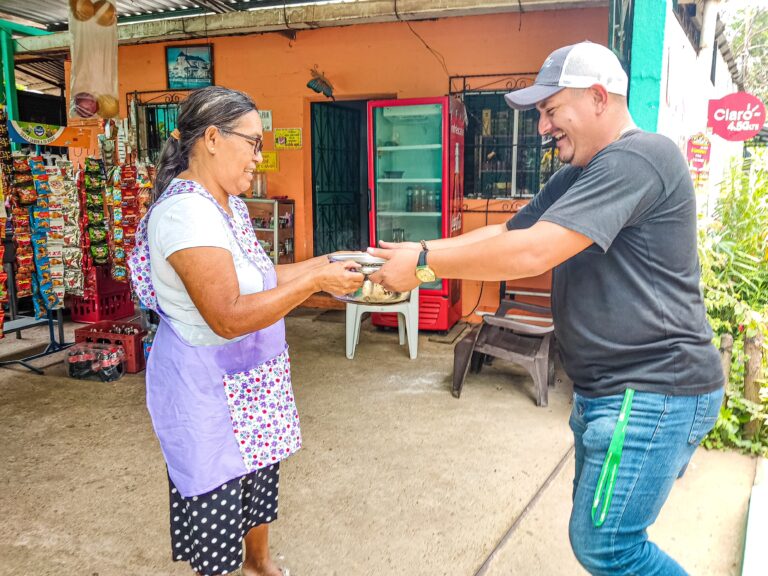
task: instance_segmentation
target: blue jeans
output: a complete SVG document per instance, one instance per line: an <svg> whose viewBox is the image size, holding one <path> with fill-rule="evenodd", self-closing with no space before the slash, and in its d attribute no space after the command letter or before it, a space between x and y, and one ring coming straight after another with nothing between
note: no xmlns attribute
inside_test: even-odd
<svg viewBox="0 0 768 576"><path fill-rule="evenodd" d="M575 439L575 470L572 511L569 528L569 535L573 551L584 568L594 575L635 575L642 576L687 574L680 565L648 540L646 529L654 523L677 478L681 476L699 443L715 424L723 397L723 389L697 396L673 396L635 391L612 501L606 520L600 528L592 526L591 509L596 486L622 403L623 394L599 398L588 398L575 393L570 423Z"/></svg>

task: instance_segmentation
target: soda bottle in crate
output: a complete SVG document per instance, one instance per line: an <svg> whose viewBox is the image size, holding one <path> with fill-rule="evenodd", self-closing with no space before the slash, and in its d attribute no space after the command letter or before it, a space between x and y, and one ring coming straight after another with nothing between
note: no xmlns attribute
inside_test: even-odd
<svg viewBox="0 0 768 576"><path fill-rule="evenodd" d="M111 382L120 379L126 372L125 352L122 346L89 342L75 344L67 350L65 361L65 367L68 375L73 378L80 379L100 380L104 382Z"/></svg>

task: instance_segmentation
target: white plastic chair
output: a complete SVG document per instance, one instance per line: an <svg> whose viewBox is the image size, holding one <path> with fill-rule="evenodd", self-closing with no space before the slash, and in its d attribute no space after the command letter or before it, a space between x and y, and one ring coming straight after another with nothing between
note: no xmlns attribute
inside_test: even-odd
<svg viewBox="0 0 768 576"><path fill-rule="evenodd" d="M354 358L355 349L359 341L361 323L364 313L398 313L398 332L400 345L405 344L407 338L410 359L416 359L418 343L419 304L419 291L418 287L411 290L408 300L396 304L384 305L347 303L346 312L346 356L349 360Z"/></svg>

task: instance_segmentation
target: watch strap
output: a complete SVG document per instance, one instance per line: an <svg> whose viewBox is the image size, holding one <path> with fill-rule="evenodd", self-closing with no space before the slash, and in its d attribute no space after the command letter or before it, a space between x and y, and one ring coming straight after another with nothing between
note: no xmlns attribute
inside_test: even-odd
<svg viewBox="0 0 768 576"><path fill-rule="evenodd" d="M419 254L417 265L417 267L423 267L427 266L426 255L427 257L427 250L422 250Z"/></svg>
<svg viewBox="0 0 768 576"><path fill-rule="evenodd" d="M426 241L423 239L419 241L421 242L420 243L423 251L427 253L428 249Z"/></svg>

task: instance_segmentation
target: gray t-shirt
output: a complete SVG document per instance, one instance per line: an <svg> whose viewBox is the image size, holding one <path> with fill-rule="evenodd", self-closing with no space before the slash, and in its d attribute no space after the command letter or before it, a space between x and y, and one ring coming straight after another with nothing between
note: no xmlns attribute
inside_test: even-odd
<svg viewBox="0 0 768 576"><path fill-rule="evenodd" d="M674 395L695 395L719 389L724 381L718 353L711 342L712 336L699 286L695 196L686 163L674 143L663 136L634 129L599 152L584 169L567 166L556 172L538 195L506 224L509 230L526 228L541 220L555 223L592 239L595 244L553 269L552 305L555 329L566 371L578 393L592 398L621 393L629 387L642 391Z"/></svg>

